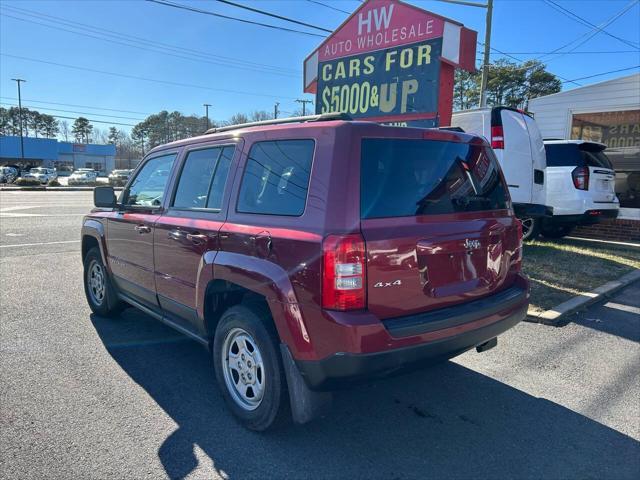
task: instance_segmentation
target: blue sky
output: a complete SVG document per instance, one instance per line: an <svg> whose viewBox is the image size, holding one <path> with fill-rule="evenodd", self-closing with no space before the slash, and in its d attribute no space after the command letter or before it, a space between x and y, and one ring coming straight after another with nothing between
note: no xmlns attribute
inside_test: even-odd
<svg viewBox="0 0 640 480"><path fill-rule="evenodd" d="M191 12L143 1L77 1L1 0L0 47L0 100L5 108L16 101L16 85L10 78L20 77L28 80L23 86L23 104L51 114L75 117L81 112L90 119L135 124L147 115L163 109L204 115L203 103L211 103L211 119L225 119L237 112L260 110L273 111L274 102L280 102L280 109L287 115L297 107L296 98L313 98L302 94L302 61L323 39L319 37L269 29ZM593 30L560 13L542 0L495 0L494 7L492 46L504 52L514 52L515 57L524 60L541 56L530 52L550 52ZM600 32L578 48L577 52L621 52L556 55L544 57L550 71L567 79L574 79L609 71L640 65L640 54L627 44ZM330 29L337 27L348 15L337 10L353 11L360 3L356 0L319 0L335 9L305 0L235 1ZM553 0L558 4L594 24L605 22L627 7L634 0ZM412 4L459 21L478 32L480 41L484 39L484 10L437 1L411 0ZM196 51L199 59L187 59L85 36L99 36L95 30L86 31L87 26L107 29L121 35L130 35L180 48L171 52L179 56ZM212 1L171 0L179 3L223 14L310 32L323 33ZM638 1L604 30L635 44L640 44L640 6ZM174 83L159 83L24 60L15 56ZM579 81L583 85L633 73L637 69ZM136 44L152 50L157 48L133 39ZM563 88L572 88L577 85L565 83ZM106 129L108 124L94 124Z"/></svg>

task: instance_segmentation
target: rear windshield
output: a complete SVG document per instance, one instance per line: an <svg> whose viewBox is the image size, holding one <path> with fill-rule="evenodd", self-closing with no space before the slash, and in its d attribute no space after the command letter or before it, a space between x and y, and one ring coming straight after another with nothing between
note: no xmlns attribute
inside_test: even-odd
<svg viewBox="0 0 640 480"><path fill-rule="evenodd" d="M493 152L488 147L440 141L391 139L363 139L361 159L361 218L400 217L502 209L507 208L508 198Z"/></svg>
<svg viewBox="0 0 640 480"><path fill-rule="evenodd" d="M613 169L611 162L604 152L603 146L591 144L546 144L545 147L547 158L547 166L557 167L561 166L580 167L588 166Z"/></svg>

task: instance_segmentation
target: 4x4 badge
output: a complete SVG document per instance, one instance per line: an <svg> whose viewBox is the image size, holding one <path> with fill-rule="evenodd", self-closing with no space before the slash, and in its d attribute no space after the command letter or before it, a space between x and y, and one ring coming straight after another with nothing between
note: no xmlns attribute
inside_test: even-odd
<svg viewBox="0 0 640 480"><path fill-rule="evenodd" d="M466 239L464 243L464 247L469 250L473 249L477 249L480 248L480 241L476 239Z"/></svg>
<svg viewBox="0 0 640 480"><path fill-rule="evenodd" d="M374 284L374 288L380 288L396 286L401 286L402 284L401 279L400 281L399 279L392 282L378 282Z"/></svg>

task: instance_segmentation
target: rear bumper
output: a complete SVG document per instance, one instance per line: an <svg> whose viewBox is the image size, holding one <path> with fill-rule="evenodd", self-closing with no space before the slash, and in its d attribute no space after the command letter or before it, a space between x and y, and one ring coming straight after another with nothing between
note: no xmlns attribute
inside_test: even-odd
<svg viewBox="0 0 640 480"><path fill-rule="evenodd" d="M416 335L435 334L436 340L393 349L370 353L336 353L320 360L295 361L299 371L309 387L315 390L330 390L361 379L386 375L427 365L456 356L496 337L515 325L526 317L529 300L528 284L524 283L492 296L455 307L450 307L421 315L389 320L383 322L388 333L395 338L411 338Z"/></svg>
<svg viewBox="0 0 640 480"><path fill-rule="evenodd" d="M605 219L613 219L617 218L619 211L618 204L604 204L602 209L597 209L589 210L582 214L574 215L556 215L546 220L555 225L571 224L582 225L589 225L597 223ZM615 205L615 208L611 208L612 205Z"/></svg>

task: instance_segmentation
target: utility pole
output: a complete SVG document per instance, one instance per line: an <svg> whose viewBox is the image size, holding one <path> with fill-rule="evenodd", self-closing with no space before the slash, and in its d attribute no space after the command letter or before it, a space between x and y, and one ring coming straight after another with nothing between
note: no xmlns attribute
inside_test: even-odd
<svg viewBox="0 0 640 480"><path fill-rule="evenodd" d="M205 103L205 104L202 105L205 107L205 114L206 118L207 130L210 128L209 111L209 107L213 106L210 104Z"/></svg>
<svg viewBox="0 0 640 480"><path fill-rule="evenodd" d="M17 85L19 110L20 124L20 136L21 154L21 158L24 164L24 151L23 128L23 112L21 102L21 82L26 82L26 80L18 78L14 78L13 81L16 81Z"/></svg>
<svg viewBox="0 0 640 480"><path fill-rule="evenodd" d="M297 103L301 103L302 105L302 115L305 116L306 116L306 103L313 104L313 102L312 100L302 99L296 99L295 102Z"/></svg>
<svg viewBox="0 0 640 480"><path fill-rule="evenodd" d="M487 4L478 3L465 0L441 0L439 1L473 7L485 8L487 9L486 16L486 22L484 48L480 94L480 107L486 107L487 99L487 95L486 91L487 87L488 73L490 58L490 47L492 18L493 0L486 0Z"/></svg>
<svg viewBox="0 0 640 480"><path fill-rule="evenodd" d="M274 106L274 119L277 119L278 117L279 111L279 107L280 103L278 102L276 102Z"/></svg>
<svg viewBox="0 0 640 480"><path fill-rule="evenodd" d="M487 0L486 24L485 35L485 40L481 82L480 101L480 107L482 108L486 107L487 101L487 84L489 71L490 53L491 30L492 18L493 0Z"/></svg>

